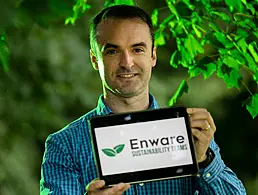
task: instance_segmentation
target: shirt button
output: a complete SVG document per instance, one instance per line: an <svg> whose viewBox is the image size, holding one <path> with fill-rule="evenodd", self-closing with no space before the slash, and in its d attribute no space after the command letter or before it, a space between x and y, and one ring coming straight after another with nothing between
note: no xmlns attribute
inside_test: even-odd
<svg viewBox="0 0 258 195"><path fill-rule="evenodd" d="M209 173L208 173L206 174L206 178L208 178L212 175Z"/></svg>
<svg viewBox="0 0 258 195"><path fill-rule="evenodd" d="M145 183L141 183L138 185L142 187L144 184Z"/></svg>

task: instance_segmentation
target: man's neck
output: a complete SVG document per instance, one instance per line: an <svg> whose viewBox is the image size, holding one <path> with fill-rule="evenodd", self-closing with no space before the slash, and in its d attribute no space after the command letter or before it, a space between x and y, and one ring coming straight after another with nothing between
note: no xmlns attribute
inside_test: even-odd
<svg viewBox="0 0 258 195"><path fill-rule="evenodd" d="M132 112L137 111L143 110L147 110L149 106L149 95L148 91L146 91L136 96L130 97L122 97L109 92L107 92L104 96L105 102L111 109L114 113Z"/></svg>

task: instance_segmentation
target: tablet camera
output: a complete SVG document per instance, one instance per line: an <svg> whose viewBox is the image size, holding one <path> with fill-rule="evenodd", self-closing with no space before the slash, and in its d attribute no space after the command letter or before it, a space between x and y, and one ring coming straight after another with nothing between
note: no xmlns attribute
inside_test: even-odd
<svg viewBox="0 0 258 195"><path fill-rule="evenodd" d="M131 115L127 115L124 119L126 121L132 120L131 119Z"/></svg>
<svg viewBox="0 0 258 195"><path fill-rule="evenodd" d="M176 173L179 174L183 172L183 170L184 169L180 168L176 170Z"/></svg>

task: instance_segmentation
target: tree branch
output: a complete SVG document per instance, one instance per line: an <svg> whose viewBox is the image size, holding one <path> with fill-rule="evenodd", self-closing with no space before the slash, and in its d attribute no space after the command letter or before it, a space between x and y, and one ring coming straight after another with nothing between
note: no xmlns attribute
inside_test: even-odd
<svg viewBox="0 0 258 195"><path fill-rule="evenodd" d="M243 85L247 90L250 94L251 95L253 96L253 94L250 90L246 85L242 79L241 82Z"/></svg>

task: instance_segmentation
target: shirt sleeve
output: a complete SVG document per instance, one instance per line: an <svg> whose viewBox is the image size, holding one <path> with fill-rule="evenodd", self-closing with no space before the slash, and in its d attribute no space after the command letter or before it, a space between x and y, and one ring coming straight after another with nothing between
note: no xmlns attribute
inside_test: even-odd
<svg viewBox="0 0 258 195"><path fill-rule="evenodd" d="M214 159L213 160L205 169L201 169L200 172L200 177L197 177L197 188L200 193L201 194L205 194L209 195L214 194L219 195L217 194L226 195L224 194L231 195L246 195L246 192L244 187L242 183L237 177L235 173L229 168L225 165L221 157L218 146L213 139L211 142L210 147L213 151L215 155Z"/></svg>
<svg viewBox="0 0 258 195"><path fill-rule="evenodd" d="M50 135L46 141L46 147L41 168L40 192L40 195L69 195L73 194L74 195L81 194L82 190L80 186L79 177L79 173L75 166L73 161L69 153L69 149L65 149L63 142L64 142L65 138L61 138L60 135L57 139L55 136Z"/></svg>

